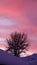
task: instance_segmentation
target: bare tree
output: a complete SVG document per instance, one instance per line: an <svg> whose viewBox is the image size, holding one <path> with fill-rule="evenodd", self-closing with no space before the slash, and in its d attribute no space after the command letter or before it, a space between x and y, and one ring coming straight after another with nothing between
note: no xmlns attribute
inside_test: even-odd
<svg viewBox="0 0 37 65"><path fill-rule="evenodd" d="M15 56L20 56L18 55L22 52L25 52L26 49L27 51L27 47L30 45L26 42L28 42L27 39L27 35L23 33L20 33L16 32L14 33L13 33L10 35L11 39L7 39L8 46L9 46L7 50L7 51L11 51ZM25 51L23 51L23 50L24 50Z"/></svg>

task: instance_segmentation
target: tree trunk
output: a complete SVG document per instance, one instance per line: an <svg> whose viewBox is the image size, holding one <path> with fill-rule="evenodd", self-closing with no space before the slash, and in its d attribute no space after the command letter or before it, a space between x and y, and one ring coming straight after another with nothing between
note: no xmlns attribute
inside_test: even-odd
<svg viewBox="0 0 37 65"><path fill-rule="evenodd" d="M14 55L19 57L19 55L18 50L14 50Z"/></svg>

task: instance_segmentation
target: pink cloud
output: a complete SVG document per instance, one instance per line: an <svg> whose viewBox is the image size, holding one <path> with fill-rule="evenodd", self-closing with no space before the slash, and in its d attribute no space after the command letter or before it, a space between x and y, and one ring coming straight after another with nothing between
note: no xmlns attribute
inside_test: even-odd
<svg viewBox="0 0 37 65"><path fill-rule="evenodd" d="M37 0L35 0L33 1L33 0L14 0L14 1L13 0L4 0L2 1L2 0L0 1L0 17L1 17L1 19L3 18L4 19L6 18L6 19L13 20L11 22L17 23L16 26L15 25L14 26L8 27L7 26L5 28L2 26L2 28L0 28L1 29L4 28L4 31L3 32L0 32L0 37L7 37L8 35L6 32L9 32L7 31L5 32L5 34L4 34L5 29L7 30L10 30L11 31L12 30L12 31L15 30L15 31L20 31L20 30L25 32L26 31L26 33L28 33L28 34L30 37L33 36L32 39L34 36L37 36ZM33 49L34 52L34 49L36 50L37 47L36 47L37 45L35 47L34 44L37 44L37 40L36 43L34 41L32 42L33 46L31 47ZM3 35L4 34L4 35ZM36 52L37 52L37 51Z"/></svg>

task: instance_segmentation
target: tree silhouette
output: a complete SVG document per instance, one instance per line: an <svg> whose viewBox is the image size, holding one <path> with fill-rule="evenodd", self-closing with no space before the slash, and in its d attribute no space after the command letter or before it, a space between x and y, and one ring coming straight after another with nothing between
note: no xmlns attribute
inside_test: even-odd
<svg viewBox="0 0 37 65"><path fill-rule="evenodd" d="M22 52L26 52L24 51L28 49L26 48L30 45L26 42L28 42L27 39L27 35L23 33L20 33L16 32L14 33L13 33L10 35L11 39L7 39L8 46L9 46L7 50L7 51L11 51L15 56L20 56L18 55Z"/></svg>

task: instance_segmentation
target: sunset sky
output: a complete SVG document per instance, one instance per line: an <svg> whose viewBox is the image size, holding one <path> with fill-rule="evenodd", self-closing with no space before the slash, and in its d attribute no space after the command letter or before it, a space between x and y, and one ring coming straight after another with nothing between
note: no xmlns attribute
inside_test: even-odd
<svg viewBox="0 0 37 65"><path fill-rule="evenodd" d="M4 40L10 36L8 35L12 33L10 32L16 32L14 31L21 32L19 31L27 33L28 37L29 40L30 38L31 43L30 44L29 51L27 51L27 54L37 53L37 0L0 0L0 47L1 49L5 49L5 48L7 45L6 40ZM3 46L3 44L4 44L4 45Z"/></svg>

